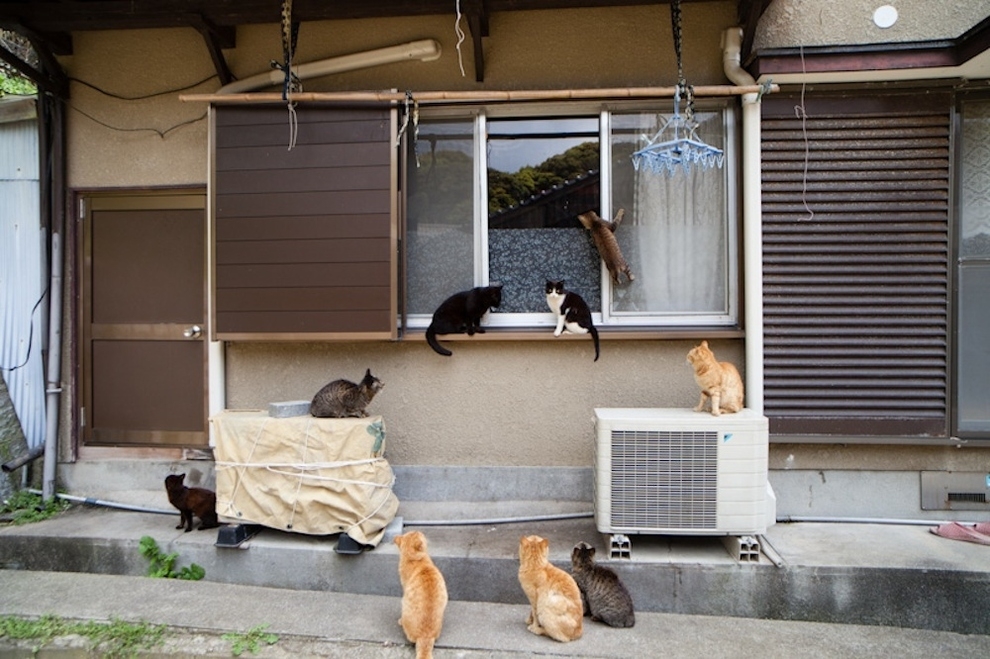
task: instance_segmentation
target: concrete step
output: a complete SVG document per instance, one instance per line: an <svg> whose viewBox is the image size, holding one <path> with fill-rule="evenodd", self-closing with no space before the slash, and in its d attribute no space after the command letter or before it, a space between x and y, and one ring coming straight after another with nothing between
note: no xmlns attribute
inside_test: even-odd
<svg viewBox="0 0 990 659"><path fill-rule="evenodd" d="M934 536L925 525L804 523L773 525L760 540L773 561L763 554L758 562L739 562L716 537L633 536L630 559L607 561L623 578L639 611L892 626L990 635L990 548ZM265 528L238 548L217 548L217 531L177 531L178 515L127 511L79 504L57 518L35 524L0 528L0 569L60 571L139 576L146 573L148 563L138 552L139 538L150 534L164 551L178 553L177 567L197 563L205 569L207 582L398 597L397 548L389 540L357 556L335 553L337 536L305 536ZM517 578L519 537L533 533L549 538L552 562L568 568L570 549L581 540L597 546L599 559L608 555L606 540L596 529L586 501L402 501L398 516L418 525L403 524L403 530L417 528L426 534L433 559L444 574L452 600L525 604ZM476 523L497 518L499 523Z"/></svg>

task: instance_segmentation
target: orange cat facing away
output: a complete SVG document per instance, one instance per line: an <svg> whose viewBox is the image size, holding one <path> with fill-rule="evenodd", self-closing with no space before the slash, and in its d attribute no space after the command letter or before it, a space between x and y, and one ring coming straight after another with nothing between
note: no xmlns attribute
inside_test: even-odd
<svg viewBox="0 0 990 659"><path fill-rule="evenodd" d="M566 642L580 638L583 631L583 607L580 590L572 576L565 571L549 563L548 556L549 541L535 534L521 538L519 548L519 581L531 605L531 610L527 620L528 630L535 634L548 636L560 642Z"/></svg>
<svg viewBox="0 0 990 659"><path fill-rule="evenodd" d="M687 360L694 370L694 378L701 390L700 400L694 410L699 412L704 410L707 398L711 400L711 414L718 417L722 411L733 413L743 410L744 388L739 372L731 362L718 362L710 349L707 340L703 341L688 352Z"/></svg>
<svg viewBox="0 0 990 659"><path fill-rule="evenodd" d="M433 647L441 632L444 614L448 599L445 581L442 574L428 555L426 538L420 531L412 531L395 537L394 542L399 548L399 561L398 570L403 592L399 622L408 640L416 645L416 659L431 659Z"/></svg>

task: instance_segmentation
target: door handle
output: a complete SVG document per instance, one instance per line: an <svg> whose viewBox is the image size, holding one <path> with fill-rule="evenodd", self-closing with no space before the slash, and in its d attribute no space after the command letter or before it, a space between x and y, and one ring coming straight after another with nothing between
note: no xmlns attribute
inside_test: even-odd
<svg viewBox="0 0 990 659"><path fill-rule="evenodd" d="M195 339L200 337L202 333L202 327L198 325L193 325L186 328L183 332L184 337L188 339Z"/></svg>

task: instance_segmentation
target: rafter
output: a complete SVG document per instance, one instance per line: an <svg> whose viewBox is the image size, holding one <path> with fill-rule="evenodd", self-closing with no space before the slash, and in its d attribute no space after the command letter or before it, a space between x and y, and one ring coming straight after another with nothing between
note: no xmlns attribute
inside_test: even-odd
<svg viewBox="0 0 990 659"><path fill-rule="evenodd" d="M232 27L219 27L206 18L201 14L188 14L186 18L189 25L195 28L203 37L217 73L222 85L229 84L234 79L221 49L236 47L236 29Z"/></svg>

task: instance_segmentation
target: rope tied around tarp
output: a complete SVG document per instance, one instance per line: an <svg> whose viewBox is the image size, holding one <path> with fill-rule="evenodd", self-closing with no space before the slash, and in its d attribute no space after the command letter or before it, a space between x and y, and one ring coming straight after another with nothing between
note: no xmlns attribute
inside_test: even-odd
<svg viewBox="0 0 990 659"><path fill-rule="evenodd" d="M317 486L327 484L368 488L364 496L366 505L354 508L351 512L363 515L356 521L342 528L342 532L349 534L377 516L390 502L395 475L386 459L380 455L364 458L318 462L307 462L311 441L320 441L312 432L314 418L309 416L301 433L303 441L298 461L272 462L256 462L252 460L272 418L267 416L255 432L246 461L216 460L213 465L218 472L232 468L237 473L230 499L222 501L218 498L218 512L225 517L239 518L235 501L247 470L260 470L295 480L294 493L282 500L291 507L284 527L288 530L293 529L303 486ZM375 465L375 473L387 478L387 483L336 476L324 473L328 470L341 470L362 465ZM383 464L387 469L387 474L378 467Z"/></svg>

